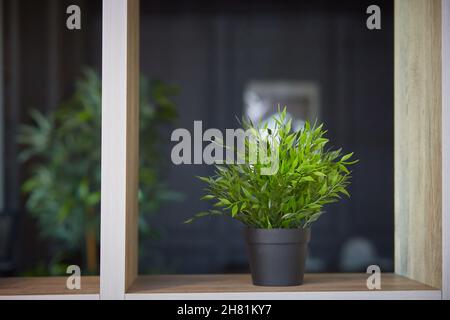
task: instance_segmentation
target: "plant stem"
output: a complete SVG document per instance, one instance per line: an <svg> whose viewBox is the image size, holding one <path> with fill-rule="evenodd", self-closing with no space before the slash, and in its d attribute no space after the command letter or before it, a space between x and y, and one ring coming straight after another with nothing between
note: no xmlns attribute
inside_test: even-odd
<svg viewBox="0 0 450 320"><path fill-rule="evenodd" d="M87 272L90 274L94 274L97 270L97 253L96 234L95 227L91 225L87 225L85 233L86 259ZM94 213L94 208L89 208L87 213L89 217L88 221L92 220Z"/></svg>

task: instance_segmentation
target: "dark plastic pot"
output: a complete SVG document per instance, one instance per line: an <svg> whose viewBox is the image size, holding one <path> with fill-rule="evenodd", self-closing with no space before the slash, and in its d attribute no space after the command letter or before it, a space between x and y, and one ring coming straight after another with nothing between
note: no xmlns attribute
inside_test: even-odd
<svg viewBox="0 0 450 320"><path fill-rule="evenodd" d="M310 229L267 229L245 228L245 234L248 251L253 284L259 286L290 286L301 285L303 282L308 243L310 239Z"/></svg>

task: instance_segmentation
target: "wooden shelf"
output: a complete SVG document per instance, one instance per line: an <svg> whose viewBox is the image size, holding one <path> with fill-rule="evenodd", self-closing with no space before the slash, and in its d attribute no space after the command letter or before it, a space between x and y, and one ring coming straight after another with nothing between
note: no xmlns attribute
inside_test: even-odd
<svg viewBox="0 0 450 320"><path fill-rule="evenodd" d="M290 288L258 288L251 285L248 276L174 276L136 277L138 266L138 180L138 114L139 40L139 0L134 0L104 1L102 21L103 28L102 123L102 154L101 245L101 299L141 298L186 297L188 291L191 297L202 298L215 297L219 294L237 297L256 297L278 293L297 298L327 295L342 298L350 297L390 298L425 297L438 299L443 296L440 289L434 289L395 275L383 275L382 291L367 291L365 285L366 275L307 275L305 286ZM448 40L449 1L396 0L394 13L395 33L395 77L394 81L395 107L395 269L397 273L441 289L447 300L450 295L450 280L449 234L450 208L448 196L450 163L449 158L449 130L448 109L449 67Z"/></svg>
<svg viewBox="0 0 450 320"><path fill-rule="evenodd" d="M440 299L441 294L439 290L404 277L393 274L382 274L381 282L382 290L368 290L366 284L367 274L344 273L334 274L306 274L304 284L300 286L284 287L266 287L254 286L251 282L250 275L163 275L141 276L137 278L126 294L126 299L254 299L290 299L303 299L330 298L334 299L349 298L377 298L395 299L396 297L407 298Z"/></svg>
<svg viewBox="0 0 450 320"><path fill-rule="evenodd" d="M4 278L0 278L0 300L9 297L13 298L30 296L28 297L46 298L44 297L52 298L57 296L61 299L73 298L90 299L99 299L99 294L100 282L98 276L83 276L81 279L81 290L69 290L66 286L67 277L26 277Z"/></svg>
<svg viewBox="0 0 450 320"><path fill-rule="evenodd" d="M304 284L300 286L284 287L262 287L252 285L250 275L243 274L215 275L163 275L139 276L125 295L125 299L259 299L441 299L441 291L431 287L395 274L382 274L381 282L382 290L369 291L366 286L367 274L354 274L339 273L335 274L306 274ZM99 277L87 277L82 277L81 290L67 290L66 285L67 277L0 278L0 299L99 299Z"/></svg>

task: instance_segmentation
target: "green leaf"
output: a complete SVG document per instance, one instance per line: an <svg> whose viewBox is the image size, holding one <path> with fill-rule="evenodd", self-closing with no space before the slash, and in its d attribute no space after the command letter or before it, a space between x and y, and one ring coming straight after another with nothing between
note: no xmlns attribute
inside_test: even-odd
<svg viewBox="0 0 450 320"><path fill-rule="evenodd" d="M196 214L195 213L194 217L191 218L184 221L183 223L185 224L189 224L196 220L196 219L204 217L210 215L210 213L208 212L200 212Z"/></svg>
<svg viewBox="0 0 450 320"><path fill-rule="evenodd" d="M273 228L271 223L268 217L266 215L267 229L272 229Z"/></svg>
<svg viewBox="0 0 450 320"><path fill-rule="evenodd" d="M244 193L244 194L247 198L251 198L253 197L251 193L245 188L242 186L241 188Z"/></svg>
<svg viewBox="0 0 450 320"><path fill-rule="evenodd" d="M93 206L99 203L100 201L100 192L93 192L95 193L91 193L87 198L87 200L86 202L88 206Z"/></svg>
<svg viewBox="0 0 450 320"><path fill-rule="evenodd" d="M209 183L210 182L210 178L206 177L197 176L198 179L204 182Z"/></svg>
<svg viewBox="0 0 450 320"><path fill-rule="evenodd" d="M340 164L338 165L341 170L348 174L351 173L349 171L344 165Z"/></svg>
<svg viewBox="0 0 450 320"><path fill-rule="evenodd" d="M227 199L223 198L219 198L220 202L225 205L231 205L231 202Z"/></svg>
<svg viewBox="0 0 450 320"><path fill-rule="evenodd" d="M232 210L232 217L235 217L238 212L239 209L237 205L235 205L237 204L233 205Z"/></svg>
<svg viewBox="0 0 450 320"><path fill-rule="evenodd" d="M345 188L341 188L340 190L339 188L339 192L343 193L344 194L349 198L350 198L350 194L348 192Z"/></svg>
<svg viewBox="0 0 450 320"><path fill-rule="evenodd" d="M300 182L314 182L315 180L310 176L306 176L302 178L301 177Z"/></svg>
<svg viewBox="0 0 450 320"><path fill-rule="evenodd" d="M341 162L344 161L348 160L351 156L352 158L353 152L345 155L341 158Z"/></svg>
<svg viewBox="0 0 450 320"><path fill-rule="evenodd" d="M317 171L313 173L315 175L319 177L326 177L326 175L324 173Z"/></svg>

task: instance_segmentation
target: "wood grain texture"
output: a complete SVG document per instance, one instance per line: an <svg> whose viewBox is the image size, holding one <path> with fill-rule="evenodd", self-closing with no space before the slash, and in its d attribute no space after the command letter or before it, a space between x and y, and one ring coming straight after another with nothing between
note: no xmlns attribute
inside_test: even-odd
<svg viewBox="0 0 450 320"><path fill-rule="evenodd" d="M356 291L368 291L366 284L367 279L369 275L364 273L360 274L350 273L338 273L336 274L306 274L303 285L299 286L281 287L267 287L255 286L252 284L250 275L246 274L220 275L165 275L139 276L127 293L132 294L165 293L210 293L219 292L223 293L230 292L315 292ZM381 281L381 291L435 290L434 288L395 274L382 274Z"/></svg>
<svg viewBox="0 0 450 320"><path fill-rule="evenodd" d="M67 277L31 277L9 278L0 278L0 296L4 296L13 295L15 296L22 295L86 295L99 294L100 281L98 276L83 276L81 279L81 290L69 290L66 286Z"/></svg>
<svg viewBox="0 0 450 320"><path fill-rule="evenodd" d="M3 21L0 24L0 33L3 37L0 37L0 90L0 119L5 119L4 106L4 77L5 73L3 53L4 51L4 28L3 24L4 18L4 4L3 0L0 0L0 21ZM0 159L0 209L3 210L4 206L4 200L5 191L4 193L5 181L5 172L4 155ZM3 154L5 145L4 142L4 121L0 121L0 150Z"/></svg>
<svg viewBox="0 0 450 320"><path fill-rule="evenodd" d="M382 290L369 291L364 287L368 274L307 274L304 286L290 287L258 287L251 285L250 275L171 275L138 277L126 295L126 299L285 299L419 299L440 299L440 291L434 290L430 287L402 277L391 274L382 274ZM67 290L65 285L66 277L39 277L37 278L0 278L0 300L11 299L67 300L80 299L99 299L99 277L82 277L81 290Z"/></svg>
<svg viewBox="0 0 450 320"><path fill-rule="evenodd" d="M128 0L127 29L127 73L127 138L126 153L127 157L126 184L126 280L125 287L127 290L137 277L138 269L138 220L139 210L138 206L139 164L139 73L139 28L140 30L139 19L140 13L139 0Z"/></svg>
<svg viewBox="0 0 450 320"><path fill-rule="evenodd" d="M138 140L139 62L138 58L139 44L139 0L104 0L103 5L103 22L102 49L103 53L102 70L102 173L101 190L102 194L101 205L101 270L100 291L102 299L123 299L127 287L134 279L137 273L137 258L138 180L137 176L138 168Z"/></svg>
<svg viewBox="0 0 450 320"><path fill-rule="evenodd" d="M419 290L397 291L387 291L373 290L371 291L325 291L269 292L225 292L203 293L144 293L142 294L128 293L124 296L126 300L179 300L183 301L190 300L202 301L207 300L212 300L223 301L230 300L234 301L239 300L254 300L263 301L267 300L271 301L276 300L441 300L441 290Z"/></svg>
<svg viewBox="0 0 450 320"><path fill-rule="evenodd" d="M443 81L442 86L442 131L443 129L442 153L443 165L442 163L443 206L442 210L443 256L443 266L442 295L443 299L450 300L450 1L443 1L442 16L442 70L443 72L442 77Z"/></svg>
<svg viewBox="0 0 450 320"><path fill-rule="evenodd" d="M442 133L441 122L442 116L441 73L441 0L395 0L395 181L395 272L437 288L441 287L442 266L441 223L442 201L442 166L441 151Z"/></svg>

